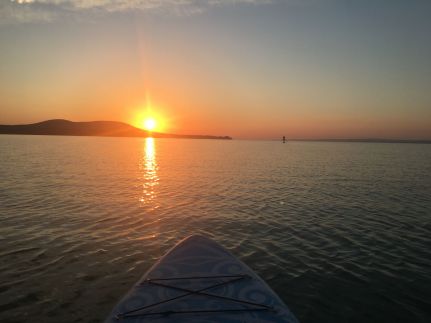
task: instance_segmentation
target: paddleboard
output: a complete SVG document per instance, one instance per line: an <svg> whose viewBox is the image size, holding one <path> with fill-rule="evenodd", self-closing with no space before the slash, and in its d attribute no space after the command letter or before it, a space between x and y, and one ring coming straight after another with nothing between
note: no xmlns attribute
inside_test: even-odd
<svg viewBox="0 0 431 323"><path fill-rule="evenodd" d="M190 322L279 322L297 323L298 321L288 308L270 287L254 272L246 265L235 257L231 253L211 239L198 235L193 235L180 242L156 263L115 307L105 322L109 323L122 322L132 323L145 322L175 323Z"/></svg>

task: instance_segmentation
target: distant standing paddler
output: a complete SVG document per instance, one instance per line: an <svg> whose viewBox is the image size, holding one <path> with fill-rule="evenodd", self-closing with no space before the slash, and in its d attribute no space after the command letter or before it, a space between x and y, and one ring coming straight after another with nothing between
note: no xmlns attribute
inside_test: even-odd
<svg viewBox="0 0 431 323"><path fill-rule="evenodd" d="M286 144L286 137L284 135L282 140L284 144L285 142Z"/></svg>

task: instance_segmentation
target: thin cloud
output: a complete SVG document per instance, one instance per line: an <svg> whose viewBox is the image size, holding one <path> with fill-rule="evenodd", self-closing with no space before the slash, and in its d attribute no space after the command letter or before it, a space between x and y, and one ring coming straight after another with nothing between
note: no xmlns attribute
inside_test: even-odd
<svg viewBox="0 0 431 323"><path fill-rule="evenodd" d="M270 3L273 0L11 0L0 3L0 23L6 24L11 23L48 22L64 17L87 15L91 16L95 14L99 15L103 14L105 15L131 11L138 12L167 12L173 14L187 15L203 13L213 7L217 7L233 5L257 5Z"/></svg>

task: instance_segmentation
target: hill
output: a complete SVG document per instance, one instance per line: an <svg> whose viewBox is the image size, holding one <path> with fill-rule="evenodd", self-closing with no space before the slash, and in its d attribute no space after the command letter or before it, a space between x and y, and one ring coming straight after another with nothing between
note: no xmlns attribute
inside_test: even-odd
<svg viewBox="0 0 431 323"><path fill-rule="evenodd" d="M150 132L137 128L125 123L113 121L72 122L72 121L60 119L54 119L32 124L14 125L0 125L0 134L13 134L36 135L54 135L77 136L95 136L118 137L141 137L168 138L210 139L220 139L229 140L233 138L226 136L194 135L185 135L169 134L154 132Z"/></svg>

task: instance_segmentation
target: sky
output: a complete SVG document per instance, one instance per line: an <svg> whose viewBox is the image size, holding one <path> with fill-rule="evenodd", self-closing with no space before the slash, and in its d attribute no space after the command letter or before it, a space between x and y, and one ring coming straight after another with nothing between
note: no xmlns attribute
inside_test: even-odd
<svg viewBox="0 0 431 323"><path fill-rule="evenodd" d="M58 118L76 121L113 120L140 126L146 115L153 115L158 122L158 130L169 133L226 135L247 139L276 139L285 136L292 139L347 138L431 139L431 1L427 0L119 0L0 0L0 124L23 124Z"/></svg>

